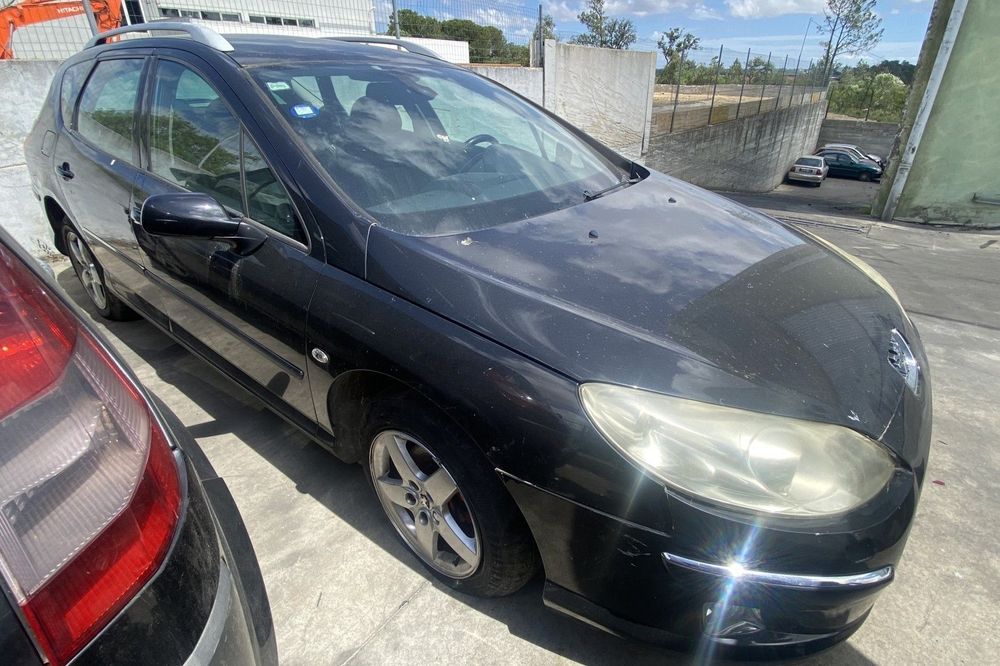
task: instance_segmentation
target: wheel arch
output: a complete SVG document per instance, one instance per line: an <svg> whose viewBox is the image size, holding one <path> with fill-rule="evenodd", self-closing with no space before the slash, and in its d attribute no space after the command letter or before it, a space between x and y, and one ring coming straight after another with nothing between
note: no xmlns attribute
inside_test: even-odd
<svg viewBox="0 0 1000 666"><path fill-rule="evenodd" d="M365 419L372 404L387 397L405 397L418 402L444 419L472 441L481 450L474 438L440 405L410 383L381 371L368 369L354 369L338 374L328 392L326 406L335 437L335 453L346 462L359 462L367 453L367 443L361 440Z"/></svg>
<svg viewBox="0 0 1000 666"><path fill-rule="evenodd" d="M66 220L69 216L64 209L52 196L46 195L43 199L43 205L47 219L53 232L55 248L61 253L68 256L68 249L65 245L62 230Z"/></svg>

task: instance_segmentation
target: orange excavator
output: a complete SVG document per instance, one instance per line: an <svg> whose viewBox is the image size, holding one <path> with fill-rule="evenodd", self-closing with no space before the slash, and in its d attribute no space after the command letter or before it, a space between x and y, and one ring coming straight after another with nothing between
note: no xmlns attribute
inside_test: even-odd
<svg viewBox="0 0 1000 666"><path fill-rule="evenodd" d="M13 37L16 30L22 27L70 17L85 13L83 1L79 0L24 0L0 10L0 59L13 59ZM98 30L102 32L119 27L122 21L122 4L120 0L90 0L97 24Z"/></svg>

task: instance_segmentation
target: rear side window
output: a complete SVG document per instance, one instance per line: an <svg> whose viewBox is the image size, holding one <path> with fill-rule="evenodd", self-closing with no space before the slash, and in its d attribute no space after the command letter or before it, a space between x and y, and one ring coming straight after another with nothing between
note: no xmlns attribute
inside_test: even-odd
<svg viewBox="0 0 1000 666"><path fill-rule="evenodd" d="M805 166L816 167L820 167L822 164L820 158L801 158L795 162L796 164Z"/></svg>
<svg viewBox="0 0 1000 666"><path fill-rule="evenodd" d="M132 162L133 156L133 129L135 118L135 108L144 60L139 59L118 59L99 62L81 94L77 120L77 131L98 148L117 158Z"/></svg>
<svg viewBox="0 0 1000 666"><path fill-rule="evenodd" d="M89 68L91 62L81 62L68 67L65 71L61 82L60 99L60 109L62 124L68 127L73 127L73 112L83 79Z"/></svg>

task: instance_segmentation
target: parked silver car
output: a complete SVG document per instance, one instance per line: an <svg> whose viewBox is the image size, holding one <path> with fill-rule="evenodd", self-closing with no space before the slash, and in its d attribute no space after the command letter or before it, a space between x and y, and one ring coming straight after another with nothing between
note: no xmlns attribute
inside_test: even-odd
<svg viewBox="0 0 1000 666"><path fill-rule="evenodd" d="M787 177L788 181L796 181L810 183L817 187L821 186L827 175L828 171L828 167L824 158L819 156L811 155L806 155L797 159L788 172Z"/></svg>

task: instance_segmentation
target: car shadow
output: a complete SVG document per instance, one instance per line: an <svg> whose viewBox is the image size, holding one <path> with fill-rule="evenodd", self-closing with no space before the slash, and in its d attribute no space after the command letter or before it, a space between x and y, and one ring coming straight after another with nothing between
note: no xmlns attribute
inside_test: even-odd
<svg viewBox="0 0 1000 666"><path fill-rule="evenodd" d="M473 609L505 624L512 635L581 664L692 664L714 661L702 653L681 653L632 640L620 638L546 609L541 599L543 581L540 575L515 595L494 599L482 599L455 592L430 575L394 532L358 466L342 462L271 411L263 403L146 321L118 322L98 320L122 345L127 361L130 352L148 365L165 387L146 387L167 404L177 404L178 396L166 395L168 388L176 391L206 414L202 422L187 427L196 440L230 433L293 482L298 491L309 495L372 542L421 576L436 588ZM784 662L829 665L863 666L874 663L847 642L808 658ZM95 319L94 312L69 263L56 268L57 281L74 302Z"/></svg>

